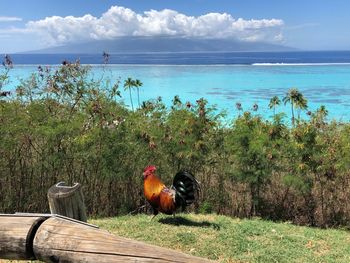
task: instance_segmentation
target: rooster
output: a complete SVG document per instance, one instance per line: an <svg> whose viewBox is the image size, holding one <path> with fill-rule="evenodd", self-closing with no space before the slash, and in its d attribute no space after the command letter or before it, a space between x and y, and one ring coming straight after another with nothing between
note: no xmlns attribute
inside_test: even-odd
<svg viewBox="0 0 350 263"><path fill-rule="evenodd" d="M181 171L176 174L173 180L173 185L168 189L161 180L155 175L156 167L152 165L145 168L143 173L144 179L144 194L147 200L153 208L154 214L153 219L159 212L170 215L172 214L175 215L176 210L181 208L182 212L185 208L185 207L193 203L196 195L199 189L199 183L190 172L186 171Z"/></svg>

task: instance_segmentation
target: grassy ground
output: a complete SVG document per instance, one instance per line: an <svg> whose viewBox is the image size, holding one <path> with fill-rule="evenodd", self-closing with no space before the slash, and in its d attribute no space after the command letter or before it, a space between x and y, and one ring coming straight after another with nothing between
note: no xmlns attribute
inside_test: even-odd
<svg viewBox="0 0 350 263"><path fill-rule="evenodd" d="M215 215L187 215L181 214L174 218L167 216L158 216L151 222L149 216L143 215L93 220L91 222L115 234L178 250L193 255L205 257L223 262L350 262L350 233L346 231L329 229L325 230L314 228L296 226L288 223L275 223L258 219L250 220L233 219L228 217Z"/></svg>
<svg viewBox="0 0 350 263"><path fill-rule="evenodd" d="M142 215L90 220L90 222L117 235L131 238L153 244L178 250L190 254L224 262L332 262L350 262L350 233L346 231L329 229L325 230L314 228L296 226L288 223L275 223L258 219L250 220L233 219L225 216L209 215L179 214L175 219L170 216L158 216L150 222L150 216Z"/></svg>

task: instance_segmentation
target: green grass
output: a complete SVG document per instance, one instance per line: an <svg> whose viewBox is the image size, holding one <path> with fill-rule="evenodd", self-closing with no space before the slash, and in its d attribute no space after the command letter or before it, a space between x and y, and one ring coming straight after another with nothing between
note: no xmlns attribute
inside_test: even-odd
<svg viewBox="0 0 350 263"><path fill-rule="evenodd" d="M170 216L158 216L150 222L151 216L142 215L90 220L91 223L108 230L114 234L173 249L197 256L209 258L221 262L345 262L350 262L350 233L343 230L310 228L297 226L287 223L276 223L257 219L249 220L234 219L224 216L208 215L180 214L174 219Z"/></svg>
<svg viewBox="0 0 350 263"><path fill-rule="evenodd" d="M89 222L109 231L114 234L146 242L152 244L173 249L197 256L209 258L221 262L306 262L350 262L350 233L344 230L328 229L322 229L296 226L289 223L277 223L256 219L239 219L216 215L179 214L175 219L171 216L159 215L151 221L151 216L146 215L126 216L112 218L96 219L89 220Z"/></svg>

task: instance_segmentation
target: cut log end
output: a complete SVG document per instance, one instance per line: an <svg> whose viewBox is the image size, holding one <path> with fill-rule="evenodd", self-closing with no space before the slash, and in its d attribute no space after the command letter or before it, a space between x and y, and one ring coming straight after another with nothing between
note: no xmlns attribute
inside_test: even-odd
<svg viewBox="0 0 350 263"><path fill-rule="evenodd" d="M87 222L86 210L84 202L83 194L81 189L81 185L79 183L75 183L72 187L68 186L63 182L60 182L49 189L47 194L49 203L50 211L52 214L56 214L72 218L80 221Z"/></svg>

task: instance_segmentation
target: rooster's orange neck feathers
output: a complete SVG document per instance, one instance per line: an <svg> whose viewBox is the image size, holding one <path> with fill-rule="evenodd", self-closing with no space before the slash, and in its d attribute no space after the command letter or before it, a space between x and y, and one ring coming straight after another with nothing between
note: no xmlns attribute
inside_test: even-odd
<svg viewBox="0 0 350 263"><path fill-rule="evenodd" d="M158 196L160 193L165 187L165 186L161 180L153 173L146 173L148 174L144 174L144 191L145 197L149 200L153 198L154 196Z"/></svg>

